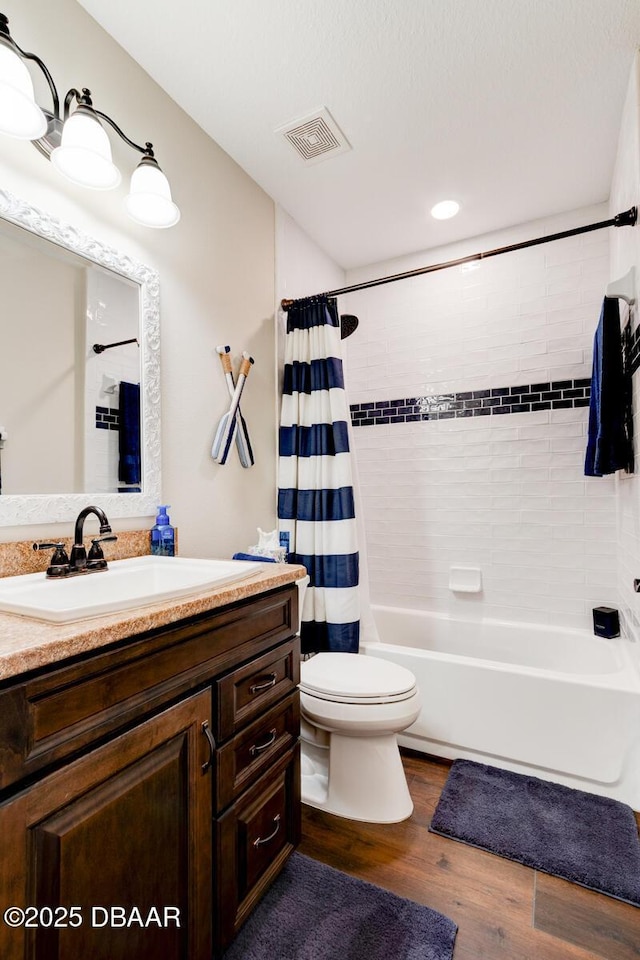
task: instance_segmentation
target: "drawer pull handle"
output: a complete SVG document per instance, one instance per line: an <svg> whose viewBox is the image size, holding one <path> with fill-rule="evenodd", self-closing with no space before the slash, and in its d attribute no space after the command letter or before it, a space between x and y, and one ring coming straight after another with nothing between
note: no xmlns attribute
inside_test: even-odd
<svg viewBox="0 0 640 960"><path fill-rule="evenodd" d="M258 848L272 840L277 834L280 828L280 813L273 818L274 825L275 823L275 828L272 833L268 836L264 838L257 838L253 843L254 847Z"/></svg>
<svg viewBox="0 0 640 960"><path fill-rule="evenodd" d="M211 767L216 747L215 740L210 730L208 721L203 721L201 728L203 733L207 738L210 750L210 755L207 761L203 763L201 768L203 775Z"/></svg>
<svg viewBox="0 0 640 960"><path fill-rule="evenodd" d="M269 732L267 741L260 744L253 744L249 752L252 757L262 752L272 745L276 741L277 734L276 727Z"/></svg>
<svg viewBox="0 0 640 960"><path fill-rule="evenodd" d="M254 684L249 687L249 692L253 695L275 686L277 679L277 673L271 673L268 680L266 682L258 684Z"/></svg>

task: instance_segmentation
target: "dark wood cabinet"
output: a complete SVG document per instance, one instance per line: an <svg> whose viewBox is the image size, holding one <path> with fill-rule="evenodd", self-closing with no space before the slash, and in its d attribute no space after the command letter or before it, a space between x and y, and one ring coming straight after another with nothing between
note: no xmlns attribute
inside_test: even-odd
<svg viewBox="0 0 640 960"><path fill-rule="evenodd" d="M76 960L80 957L111 959L118 956L196 958L210 957L212 938L211 778L201 771L210 749L201 731L210 714L210 694L203 692L190 697L26 788L1 807L3 880L4 906L37 907L30 915L32 926L10 929L5 922L0 929L0 954L5 960L32 957L38 960ZM150 911L155 907L159 912L158 924ZM127 918L129 926L113 926ZM177 908L167 915L166 907Z"/></svg>
<svg viewBox="0 0 640 960"><path fill-rule="evenodd" d="M278 761L216 821L217 840L215 861L217 869L230 870L216 885L218 928L218 936L221 946L230 942L300 841L300 747L297 743Z"/></svg>
<svg viewBox="0 0 640 960"><path fill-rule="evenodd" d="M6 683L0 691L0 754L3 788L0 794L0 904L3 912L12 905L28 912L15 928L0 916L0 956L5 960L102 960L156 960L208 960L227 945L275 877L300 838L298 649L293 627L297 616L296 585L113 646L77 661Z"/></svg>

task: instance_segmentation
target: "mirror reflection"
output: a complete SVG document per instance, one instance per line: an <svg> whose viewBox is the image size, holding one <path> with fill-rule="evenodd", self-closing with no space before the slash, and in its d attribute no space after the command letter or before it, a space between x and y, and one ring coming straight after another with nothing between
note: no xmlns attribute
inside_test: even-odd
<svg viewBox="0 0 640 960"><path fill-rule="evenodd" d="M142 486L140 394L140 285L69 250L0 218L0 464L0 492L4 495L141 492Z"/></svg>

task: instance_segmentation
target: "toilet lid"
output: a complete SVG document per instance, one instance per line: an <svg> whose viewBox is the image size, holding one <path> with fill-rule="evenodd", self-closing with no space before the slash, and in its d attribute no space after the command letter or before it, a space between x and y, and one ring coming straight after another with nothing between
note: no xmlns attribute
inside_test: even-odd
<svg viewBox="0 0 640 960"><path fill-rule="evenodd" d="M371 702L377 700L404 699L413 694L416 686L415 676L407 669L394 663L370 656L341 653L320 653L301 663L301 675L300 690L327 699Z"/></svg>

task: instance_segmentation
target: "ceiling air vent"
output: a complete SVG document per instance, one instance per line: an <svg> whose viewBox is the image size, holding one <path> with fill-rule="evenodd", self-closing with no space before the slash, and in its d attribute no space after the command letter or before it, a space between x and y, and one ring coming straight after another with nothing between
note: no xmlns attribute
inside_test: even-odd
<svg viewBox="0 0 640 960"><path fill-rule="evenodd" d="M298 119L278 128L275 132L283 136L294 148L307 165L313 164L348 151L352 148L326 108L319 108L306 117Z"/></svg>

